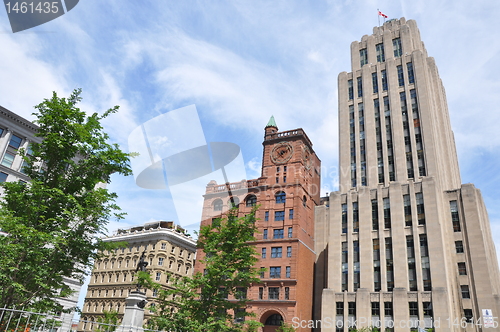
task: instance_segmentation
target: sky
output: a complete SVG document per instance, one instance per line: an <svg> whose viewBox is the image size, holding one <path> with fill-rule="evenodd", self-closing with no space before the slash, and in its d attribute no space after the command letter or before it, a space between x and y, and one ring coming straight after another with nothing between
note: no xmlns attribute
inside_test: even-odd
<svg viewBox="0 0 500 332"><path fill-rule="evenodd" d="M120 111L103 122L113 142L129 152L128 138L135 129L167 112L194 105L198 115L179 122L174 132L191 142L231 142L242 149L233 167L243 171L248 179L259 178L264 128L272 114L280 130L303 128L313 143L313 147L322 162L322 194L338 190L337 76L341 71L350 71L350 43L370 34L378 23L377 8L392 18L415 19L429 55L435 58L446 92L458 152L462 182L471 183L480 188L488 210L494 239L500 258L500 136L498 132L500 96L500 67L497 63L500 55L500 2L488 0L467 1L461 0L416 0L256 1L169 1L82 0L68 13L43 25L12 34L6 12L0 9L0 105L30 120L33 107L56 91L61 96L68 96L74 88L83 88L81 108L89 113L102 112L115 105L120 105ZM148 189L139 187L133 177L114 176L108 188L119 195L118 203L128 215L120 222L112 220L108 227L110 232L156 220L179 220L191 232L196 229L201 215L200 201L209 175L188 186L197 194L172 196L170 189ZM181 218L178 209L191 212ZM171 131L172 125L157 130Z"/></svg>

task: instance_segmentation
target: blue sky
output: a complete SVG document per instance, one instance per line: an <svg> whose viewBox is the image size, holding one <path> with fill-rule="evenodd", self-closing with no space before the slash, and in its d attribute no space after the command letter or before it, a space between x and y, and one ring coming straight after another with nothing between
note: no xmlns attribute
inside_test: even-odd
<svg viewBox="0 0 500 332"><path fill-rule="evenodd" d="M0 105L29 119L35 105L55 91L66 96L75 88L82 87L84 100L81 107L89 112L100 111L120 104L120 112L104 123L113 140L127 149L128 135L139 125L165 112L194 104L197 108L207 142L233 142L240 146L248 178L258 178L262 149L263 129L272 114L281 130L304 128L323 164L323 194L337 189L338 140L337 119L337 74L343 71L350 71L350 43L371 32L377 24L377 7L392 18L416 19L429 55L435 58L446 90L452 124L456 140L463 183L471 182L481 189L488 209L497 249L500 249L500 161L498 124L500 120L500 67L498 63L500 48L500 2L488 0L466 1L461 0L379 1L365 0L353 1L155 1L82 0L73 10L58 19L26 31L12 34L5 11L0 10ZM110 231L155 220L177 220L177 215L168 191L143 189L136 186L133 179L116 176L109 188L120 194L118 202L128 215L124 221L110 223ZM195 205L201 195L193 198L193 223L197 223L202 213Z"/></svg>

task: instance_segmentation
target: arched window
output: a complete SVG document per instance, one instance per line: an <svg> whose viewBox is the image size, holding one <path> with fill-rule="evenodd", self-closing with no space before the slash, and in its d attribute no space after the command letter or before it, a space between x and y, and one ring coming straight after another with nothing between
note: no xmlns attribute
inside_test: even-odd
<svg viewBox="0 0 500 332"><path fill-rule="evenodd" d="M283 319L281 315L279 314L273 314L266 319L265 325L280 326L282 325L283 321Z"/></svg>
<svg viewBox="0 0 500 332"><path fill-rule="evenodd" d="M279 192L275 195L276 202L277 204L281 203L285 203L286 199L286 195L285 192L281 191Z"/></svg>
<svg viewBox="0 0 500 332"><path fill-rule="evenodd" d="M239 200L237 197L231 197L228 202L228 206L231 208L238 208L239 206L240 201Z"/></svg>
<svg viewBox="0 0 500 332"><path fill-rule="evenodd" d="M246 202L246 207L252 207L256 205L257 201L257 197L254 195L249 195L248 197L247 195Z"/></svg>
<svg viewBox="0 0 500 332"><path fill-rule="evenodd" d="M216 211L222 211L222 208L223 204L222 200L218 199L213 202L213 210Z"/></svg>

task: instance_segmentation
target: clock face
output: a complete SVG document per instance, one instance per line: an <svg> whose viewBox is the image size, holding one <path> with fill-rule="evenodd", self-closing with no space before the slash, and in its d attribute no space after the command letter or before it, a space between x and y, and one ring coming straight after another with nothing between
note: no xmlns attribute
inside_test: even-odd
<svg viewBox="0 0 500 332"><path fill-rule="evenodd" d="M293 148L291 144L286 142L282 142L282 143L277 144L273 149L271 153L271 160L276 164L281 164L285 163L290 160L293 154Z"/></svg>

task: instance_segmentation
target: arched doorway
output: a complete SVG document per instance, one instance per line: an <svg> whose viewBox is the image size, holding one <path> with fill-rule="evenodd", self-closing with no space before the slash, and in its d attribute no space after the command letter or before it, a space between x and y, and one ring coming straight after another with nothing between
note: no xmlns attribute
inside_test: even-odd
<svg viewBox="0 0 500 332"><path fill-rule="evenodd" d="M261 323L264 324L263 331L264 332L274 332L281 326L283 322L283 318L281 314L280 314L275 311L271 311L263 315L261 319Z"/></svg>

